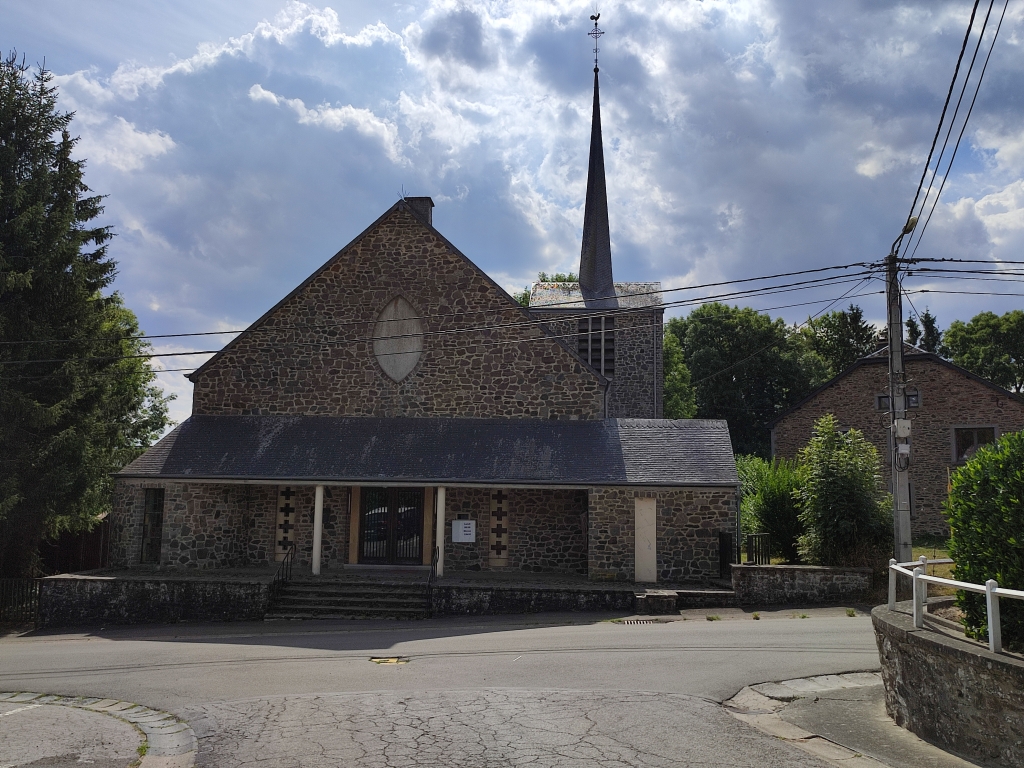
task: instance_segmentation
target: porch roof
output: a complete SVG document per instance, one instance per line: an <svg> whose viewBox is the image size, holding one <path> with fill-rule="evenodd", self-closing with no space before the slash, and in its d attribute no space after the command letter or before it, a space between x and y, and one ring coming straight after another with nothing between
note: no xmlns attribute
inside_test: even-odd
<svg viewBox="0 0 1024 768"><path fill-rule="evenodd" d="M592 421L426 418L371 418L273 415L200 415L191 417L115 476L125 478L221 481L314 482L366 484L403 483L429 485L487 484L500 485L641 486L737 486L738 479L726 421L714 420L661 420L615 419Z"/></svg>

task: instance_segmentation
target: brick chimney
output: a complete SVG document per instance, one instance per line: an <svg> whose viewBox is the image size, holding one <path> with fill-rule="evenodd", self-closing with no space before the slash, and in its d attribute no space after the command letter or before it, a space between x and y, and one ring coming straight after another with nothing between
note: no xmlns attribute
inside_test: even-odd
<svg viewBox="0 0 1024 768"><path fill-rule="evenodd" d="M405 197L404 200L410 207L414 213L426 223L432 226L432 210L434 203L430 197Z"/></svg>

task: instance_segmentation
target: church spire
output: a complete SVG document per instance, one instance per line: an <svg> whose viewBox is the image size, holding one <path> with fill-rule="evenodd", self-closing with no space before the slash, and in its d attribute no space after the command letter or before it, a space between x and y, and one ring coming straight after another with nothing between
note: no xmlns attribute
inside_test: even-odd
<svg viewBox="0 0 1024 768"><path fill-rule="evenodd" d="M580 290L588 307L612 307L617 305L614 288L610 247L610 235L599 100L598 38L604 34L597 25L600 14L591 17L595 28L588 33L595 41L594 91L592 127L584 224L579 274Z"/></svg>

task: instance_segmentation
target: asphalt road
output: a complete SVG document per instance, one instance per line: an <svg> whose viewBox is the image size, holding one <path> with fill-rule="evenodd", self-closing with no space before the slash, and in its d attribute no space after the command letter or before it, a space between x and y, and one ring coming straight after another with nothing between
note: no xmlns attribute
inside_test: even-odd
<svg viewBox="0 0 1024 768"><path fill-rule="evenodd" d="M608 617L574 614L403 622L352 622L119 628L2 639L0 643L0 690L27 690L122 699L173 712L191 723L200 739L200 764L213 766L444 765L587 765L818 766L816 761L733 720L716 705L750 683L878 668L878 657L868 616L847 617L844 609L762 612L759 622L739 611L690 611L684 621L634 625L609 622ZM373 663L371 657L400 657L400 663ZM707 621L708 613L717 613L723 620Z"/></svg>

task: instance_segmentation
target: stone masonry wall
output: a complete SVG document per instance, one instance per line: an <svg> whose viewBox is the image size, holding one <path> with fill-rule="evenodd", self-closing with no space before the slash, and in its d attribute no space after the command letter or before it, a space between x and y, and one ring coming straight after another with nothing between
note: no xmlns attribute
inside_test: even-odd
<svg viewBox="0 0 1024 768"><path fill-rule="evenodd" d="M912 463L910 469L912 488L912 526L914 534L949 534L942 510L947 494L948 472L957 466L954 462L953 427L958 426L998 426L997 434L1024 429L1024 404L930 358L910 355L906 359L908 388L916 388L920 394L920 407L909 410L912 420ZM773 451L775 456L791 458L810 440L813 422L826 413L834 413L842 427L860 429L880 453L885 488L891 487L887 416L876 408L876 395L888 393L887 361L883 359L856 368L777 423L773 430Z"/></svg>
<svg viewBox="0 0 1024 768"><path fill-rule="evenodd" d="M1020 658L990 653L986 647L955 636L929 629L915 630L908 602L897 605L902 612L890 612L885 604L871 611L881 665L887 713L897 724L946 749L983 764L1017 768L1024 763L1024 662Z"/></svg>
<svg viewBox="0 0 1024 768"><path fill-rule="evenodd" d="M418 219L401 203L366 233L331 259L325 267L267 317L231 343L209 367L194 376L193 414L282 414L428 417L432 416L591 419L604 417L604 382L572 352L538 326L529 324L530 315ZM424 333L422 355L412 372L399 384L389 379L373 355L372 333L379 312L397 296L402 296L421 314Z"/></svg>
<svg viewBox="0 0 1024 768"><path fill-rule="evenodd" d="M735 529L737 511L737 493L735 488L708 488L662 489L592 488L589 492L589 575L592 580L609 580L632 581L635 574L635 498L656 498L658 581L704 581L719 576L718 532L724 530L731 531Z"/></svg>
<svg viewBox="0 0 1024 768"><path fill-rule="evenodd" d="M519 570L539 572L587 573L587 555L586 518L587 513L586 490L573 490L504 489L508 496L509 536L509 566L500 570ZM446 494L445 557L445 572L464 570L488 570L488 526L490 518L490 494L498 489L482 488L448 488ZM458 519L460 512L477 522L477 541L473 543L452 543L451 538L451 521Z"/></svg>
<svg viewBox="0 0 1024 768"><path fill-rule="evenodd" d="M872 581L871 569L865 568L838 568L813 566L732 564L732 582L737 602L742 605L761 605L795 603L821 603L860 599L869 591Z"/></svg>
<svg viewBox="0 0 1024 768"><path fill-rule="evenodd" d="M615 372L611 379L608 398L608 418L663 418L663 376L662 372L663 310L659 307L615 315ZM580 311L555 311L539 308L530 310L534 316L543 319L550 330L571 345L576 344Z"/></svg>
<svg viewBox="0 0 1024 768"><path fill-rule="evenodd" d="M206 568L266 565L274 561L279 486L193 483L165 483L163 533L160 566L176 568ZM136 567L141 557L144 487L162 487L152 482L117 480L112 513L110 563L116 567ZM325 492L321 566L338 567L347 559L349 530L349 492L345 487L326 487ZM312 486L293 486L296 492L294 503L297 511L295 533L297 564L308 565L311 559L315 491Z"/></svg>

